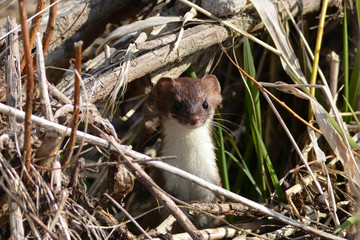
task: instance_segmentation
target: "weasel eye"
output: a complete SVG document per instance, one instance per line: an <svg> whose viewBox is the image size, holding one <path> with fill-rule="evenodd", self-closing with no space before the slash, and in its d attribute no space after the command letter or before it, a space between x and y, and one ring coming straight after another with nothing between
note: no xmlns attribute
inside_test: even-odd
<svg viewBox="0 0 360 240"><path fill-rule="evenodd" d="M205 109L208 109L209 107L209 106L206 100L205 100L203 104L202 103L202 107Z"/></svg>
<svg viewBox="0 0 360 240"><path fill-rule="evenodd" d="M176 110L178 110L182 108L182 104L180 102L176 101L175 102L173 108Z"/></svg>

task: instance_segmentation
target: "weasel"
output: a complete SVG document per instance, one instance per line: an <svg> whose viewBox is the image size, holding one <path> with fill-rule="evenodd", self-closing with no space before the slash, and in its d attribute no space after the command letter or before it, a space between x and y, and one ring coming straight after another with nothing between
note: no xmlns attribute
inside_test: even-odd
<svg viewBox="0 0 360 240"><path fill-rule="evenodd" d="M212 139L212 121L214 114L216 108L222 100L220 85L215 75L207 75L200 79L196 78L161 78L154 87L152 92L154 97L155 109L161 119L162 129L162 148L161 155L177 155L176 159L167 161L167 163L193 174L209 182L220 185L220 180L214 150L214 145ZM215 200L215 195L213 192L167 172L164 172L165 189L173 194L180 199L187 202L194 200L211 202Z"/></svg>

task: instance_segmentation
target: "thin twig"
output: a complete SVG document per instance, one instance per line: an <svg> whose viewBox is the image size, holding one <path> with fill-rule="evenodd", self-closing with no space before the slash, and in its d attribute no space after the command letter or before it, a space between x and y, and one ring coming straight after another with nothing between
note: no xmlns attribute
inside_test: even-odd
<svg viewBox="0 0 360 240"><path fill-rule="evenodd" d="M106 166L115 166L120 164L124 164L127 162L125 161L118 161L116 162L107 162L93 163L89 163L84 165L84 168L90 168ZM142 164L146 163L150 161L159 161L175 159L177 157L175 156L167 156L163 157L158 157L150 159L136 159L131 162Z"/></svg>
<svg viewBox="0 0 360 240"><path fill-rule="evenodd" d="M28 19L27 18L27 22L29 22L40 14L41 14L49 8L50 8L54 5L63 0L57 0L55 3L51 4L47 7L43 9L43 10L35 14ZM20 25L18 26L17 27L13 29L9 32L2 36L0 36L0 41L10 34L15 31L22 26Z"/></svg>
<svg viewBox="0 0 360 240"><path fill-rule="evenodd" d="M65 206L66 201L69 195L66 189L64 190L63 190L61 194L61 198L58 209L49 227L49 230L52 230L54 228L57 221L61 216L62 213Z"/></svg>
<svg viewBox="0 0 360 240"><path fill-rule="evenodd" d="M84 164L84 160L83 158L79 158L79 159L76 163L74 168L72 172L70 184L72 187L73 192L72 193L72 199L75 201L77 194L74 193L77 191L77 188L79 176L82 168L83 162Z"/></svg>
<svg viewBox="0 0 360 240"><path fill-rule="evenodd" d="M57 235L48 229L46 225L34 214L28 211L27 210L26 208L16 196L12 194L12 192L8 189L7 189L3 183L0 183L0 184L2 187L2 188L12 200L16 202L21 209L25 212L25 215L29 217L39 224L42 228L48 232L52 238L57 239L59 239Z"/></svg>
<svg viewBox="0 0 360 240"><path fill-rule="evenodd" d="M145 236L145 237L149 239L153 239L138 223L122 206L114 199L109 195L106 193L104 193L104 196L108 198L112 203L113 204L123 212L131 221Z"/></svg>
<svg viewBox="0 0 360 240"><path fill-rule="evenodd" d="M27 24L27 18L26 5L25 0L19 0L19 5L21 24L22 33L24 49L25 58L27 66L27 81L26 92L25 115L25 122L24 145L24 152L25 166L28 172L30 170L31 158L31 126L32 122L31 115L32 117L33 91L34 87L33 68L33 64L31 56L31 49L29 40L29 36Z"/></svg>
<svg viewBox="0 0 360 240"><path fill-rule="evenodd" d="M62 39L63 36L67 33L74 27L76 23L80 18L85 11L88 4L88 2L87 0L81 12L80 13L69 28L65 31L58 37L51 42L50 45L51 45L57 41L61 39ZM59 1L61 0L57 0Z"/></svg>
<svg viewBox="0 0 360 240"><path fill-rule="evenodd" d="M55 232L50 231L46 225L34 214L29 212L28 215L38 224L45 230L48 232L53 239L59 239L59 236L54 233Z"/></svg>
<svg viewBox="0 0 360 240"><path fill-rule="evenodd" d="M32 49L34 45L36 36L37 31L38 32L42 17L43 10L45 5L45 1L41 0L37 0L37 4L35 12L36 16L32 21L29 37L30 39L30 48ZM23 60L22 62L21 69L23 70L25 66L25 62ZM36 62L34 62L34 65L36 65ZM21 58L24 59L24 56Z"/></svg>
<svg viewBox="0 0 360 240"><path fill-rule="evenodd" d="M71 104L72 103L70 99L66 96L59 90L54 86L51 83L47 82L48 87L50 91L51 95L58 99L59 102L63 105L67 104Z"/></svg>
<svg viewBox="0 0 360 240"><path fill-rule="evenodd" d="M76 139L75 135L78 127L80 108L79 110L80 102L80 80L77 74L75 74L74 97L74 107L72 121L72 133L70 137L68 145L64 158L62 162L62 166L64 167L63 172L66 168L66 165L69 163L72 156ZM81 60L82 46L83 42L79 41L74 44L75 52L75 71L77 71L80 75L81 67Z"/></svg>
<svg viewBox="0 0 360 240"><path fill-rule="evenodd" d="M264 89L260 89L260 90L267 101L273 112L278 119L284 130L288 136L296 151L303 163L305 165L308 172L311 176L314 182L316 187L321 195L322 194L325 192L323 192L320 184L317 180L312 170L308 164L297 144L295 139L293 137L283 120L281 116L271 101L271 100L267 94L262 90ZM325 202L334 221L336 222L337 218L337 216L332 214L334 213L331 211L329 203L327 199L325 199Z"/></svg>
<svg viewBox="0 0 360 240"><path fill-rule="evenodd" d="M56 22L57 10L57 2L59 1L51 0L50 0L50 4L53 5L50 9L49 15L48 22L45 33L43 37L43 43L42 41L43 47L43 51L45 54L50 44L50 39L51 41L52 34L54 31L54 27Z"/></svg>

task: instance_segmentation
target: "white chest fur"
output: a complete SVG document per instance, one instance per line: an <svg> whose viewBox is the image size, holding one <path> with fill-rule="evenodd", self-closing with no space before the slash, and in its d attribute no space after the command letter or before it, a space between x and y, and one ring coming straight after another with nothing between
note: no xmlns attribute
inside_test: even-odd
<svg viewBox="0 0 360 240"><path fill-rule="evenodd" d="M210 120L202 126L197 128L192 128L182 125L175 120L167 120L163 123L164 139L162 155L176 155L178 158L167 162L172 165L195 175L209 182L216 184L218 179L218 171L215 159L214 146L210 135L209 128ZM189 181L181 178L169 173L164 172L164 174L166 189L182 200L187 201L195 200L204 201L213 201L215 196L212 192Z"/></svg>

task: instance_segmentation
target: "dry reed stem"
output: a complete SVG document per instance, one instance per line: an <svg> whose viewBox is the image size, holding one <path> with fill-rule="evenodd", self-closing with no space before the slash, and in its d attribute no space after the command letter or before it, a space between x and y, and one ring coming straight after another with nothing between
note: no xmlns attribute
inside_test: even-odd
<svg viewBox="0 0 360 240"><path fill-rule="evenodd" d="M337 94L339 75L340 63L340 59L339 55L332 51L330 55L330 91L334 99L337 99Z"/></svg>
<svg viewBox="0 0 360 240"><path fill-rule="evenodd" d="M77 73L76 75L75 73L74 95L74 107L72 121L71 125L72 127L72 132L70 136L68 145L63 161L62 160L63 171L67 168L67 164L69 163L72 156L76 140L76 139L75 135L78 127L79 120L79 116L80 108L79 110L80 102L80 79ZM82 46L83 42L79 41L74 44L75 52L75 69L80 76L81 68L81 64Z"/></svg>
<svg viewBox="0 0 360 240"><path fill-rule="evenodd" d="M317 36L315 50L314 55L314 59L312 67L312 73L310 81L311 84L316 84L316 77L318 73L318 69L320 54L321 45L323 36L324 28L326 13L328 5L328 0L324 0L322 3L322 7L321 12L319 23ZM309 120L312 120L314 116L311 108L311 104L309 104ZM315 88L311 88L310 91L311 96L315 97Z"/></svg>
<svg viewBox="0 0 360 240"><path fill-rule="evenodd" d="M27 18L26 5L25 0L19 0L19 6L21 25L23 43L24 47L24 51L27 68L26 74L27 76L26 92L25 115L25 122L24 145L24 157L26 170L29 172L31 163L31 130L32 118L31 120L33 105L32 107L33 102L34 80L33 68L33 64L31 56L31 49L29 36L27 24Z"/></svg>
<svg viewBox="0 0 360 240"><path fill-rule="evenodd" d="M314 60L314 55L304 35L297 24L296 23L293 16L290 11L288 7L283 0L281 0L281 2L284 8L294 27L299 36L302 41L302 44L304 44L306 50L310 57L313 62ZM322 71L319 66L318 71L319 75L324 85L326 86L328 85L324 75Z"/></svg>

